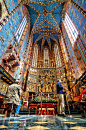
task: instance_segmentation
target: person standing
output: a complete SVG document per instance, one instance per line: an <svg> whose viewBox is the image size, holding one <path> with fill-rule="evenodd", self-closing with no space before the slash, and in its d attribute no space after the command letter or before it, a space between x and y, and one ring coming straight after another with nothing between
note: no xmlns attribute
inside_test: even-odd
<svg viewBox="0 0 86 130"><path fill-rule="evenodd" d="M82 91L80 94L80 101L86 101L86 86L83 85L82 87L81 85Z"/></svg>
<svg viewBox="0 0 86 130"><path fill-rule="evenodd" d="M14 111L16 111L16 107L20 104L20 100L21 90L21 86L19 84L19 80L16 80L15 83L14 83L11 85L9 85L7 91L5 101L4 103L7 103L7 108L5 110L5 116L4 114L5 118L7 115L9 118L11 112L12 113ZM12 109L14 110L11 110Z"/></svg>
<svg viewBox="0 0 86 130"><path fill-rule="evenodd" d="M20 94L20 101L19 105L17 105L15 114L13 115L16 116L18 117L19 115L20 117L19 113L22 102L22 99L21 94L23 93L23 89L21 87ZM18 82L18 86L20 83L21 82Z"/></svg>
<svg viewBox="0 0 86 130"><path fill-rule="evenodd" d="M58 116L65 116L65 107L64 100L63 87L61 84L61 80L58 80L56 84L56 89L57 93L58 103L57 108Z"/></svg>
<svg viewBox="0 0 86 130"><path fill-rule="evenodd" d="M86 103L84 103L84 100L86 102L86 86L83 85L82 87L81 85L82 91L80 94L80 101L81 101L80 105L80 109L82 117L86 117L86 108L85 107Z"/></svg>

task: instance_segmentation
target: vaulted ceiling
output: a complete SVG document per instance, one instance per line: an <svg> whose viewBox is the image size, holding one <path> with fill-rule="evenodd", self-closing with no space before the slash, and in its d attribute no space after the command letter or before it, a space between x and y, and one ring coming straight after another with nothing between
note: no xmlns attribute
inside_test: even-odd
<svg viewBox="0 0 86 130"><path fill-rule="evenodd" d="M29 0L29 3L27 3L27 7L29 11L31 20L31 33L34 34L34 43L35 43L39 42L41 46L42 49L44 45L48 45L50 50L51 50L52 46L53 41L54 42L58 42L58 33L62 32L61 31L61 13L65 0Z"/></svg>

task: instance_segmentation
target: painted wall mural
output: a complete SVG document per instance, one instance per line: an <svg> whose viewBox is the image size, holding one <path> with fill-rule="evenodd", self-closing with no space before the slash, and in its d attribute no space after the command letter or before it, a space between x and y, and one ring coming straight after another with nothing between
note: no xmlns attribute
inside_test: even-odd
<svg viewBox="0 0 86 130"><path fill-rule="evenodd" d="M27 35L28 37L28 33L26 33L23 44L21 48L19 56L20 56L21 60L23 60L25 51L27 46L28 39Z"/></svg>
<svg viewBox="0 0 86 130"><path fill-rule="evenodd" d="M10 84L5 83L1 78L0 80L0 94L6 95L7 89L9 85Z"/></svg>
<svg viewBox="0 0 86 130"><path fill-rule="evenodd" d="M18 4L18 0L5 0L5 2L9 11L9 12Z"/></svg>
<svg viewBox="0 0 86 130"><path fill-rule="evenodd" d="M3 0L0 0L2 10L1 13L0 21L9 13L7 11L4 3Z"/></svg>
<svg viewBox="0 0 86 130"><path fill-rule="evenodd" d="M85 41L86 39L86 18L75 8L72 4L71 6L69 15L70 17L73 22L74 24L75 22L75 25L78 30L83 37Z"/></svg>
<svg viewBox="0 0 86 130"><path fill-rule="evenodd" d="M19 56L21 60L21 62L23 62L25 51L27 46L28 38L28 33L26 33L23 43L21 47L21 49L19 55ZM13 77L16 79L19 79L20 75L20 72L21 68L19 68L13 73Z"/></svg>
<svg viewBox="0 0 86 130"><path fill-rule="evenodd" d="M79 78L81 74L79 65L78 65L74 52L68 37L65 29L64 28L65 31L63 33L65 40L66 45L70 56L70 58L72 62L73 68L75 72L77 79Z"/></svg>
<svg viewBox="0 0 86 130"><path fill-rule="evenodd" d="M25 14L26 16L26 6L24 5L21 6L22 17L24 17Z"/></svg>
<svg viewBox="0 0 86 130"><path fill-rule="evenodd" d="M8 46L11 42L18 27L20 22L21 22L22 18L21 12L19 7L19 9L17 11L6 24L2 29L0 32L0 63L3 55L2 56L2 52L4 55L4 53L8 47Z"/></svg>
<svg viewBox="0 0 86 130"><path fill-rule="evenodd" d="M19 67L17 70L17 72L16 70L13 74L13 78L15 79L19 79L20 69Z"/></svg>
<svg viewBox="0 0 86 130"><path fill-rule="evenodd" d="M86 9L86 0L73 0L78 4L83 8Z"/></svg>
<svg viewBox="0 0 86 130"><path fill-rule="evenodd" d="M86 61L85 60L85 43L86 35L85 37L86 33L86 28L85 30L86 26L85 21L85 17L78 11L80 10L77 10L70 2L69 4L65 4L65 12L66 10L66 13L68 8L66 7L69 7L69 11L67 15L67 12L65 16L66 17L65 19L63 15L63 22L64 26L62 27L63 29L65 25L65 29L67 33L67 37L69 38L70 42L71 43L74 50L75 50L75 43L80 54L78 56L78 53L76 57L78 60L79 56L80 56L83 63L83 65L81 64L80 59L79 61L82 67L80 68L83 68L83 66L84 65ZM68 21L69 23L71 25L68 25ZM71 30L75 30L72 32ZM74 23L75 27L73 25ZM75 51L74 55L76 53ZM64 33L65 35L65 30ZM76 42L77 39L77 44ZM71 21L72 19L72 23ZM70 31L70 27L71 29ZM72 39L73 37L73 41Z"/></svg>
<svg viewBox="0 0 86 130"><path fill-rule="evenodd" d="M84 62L86 65L86 59L85 58L86 52L85 48L82 43L80 39L78 39L77 46L81 55Z"/></svg>

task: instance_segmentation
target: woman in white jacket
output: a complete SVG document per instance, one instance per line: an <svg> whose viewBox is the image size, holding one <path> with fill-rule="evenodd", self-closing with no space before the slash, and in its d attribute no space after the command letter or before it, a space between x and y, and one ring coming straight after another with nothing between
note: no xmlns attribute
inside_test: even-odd
<svg viewBox="0 0 86 130"><path fill-rule="evenodd" d="M14 83L11 85L9 85L7 90L6 97L4 103L8 104L7 105L7 108L5 110L5 116L10 116L10 115L12 107L12 103L13 105L13 110L12 111L15 111L16 110L16 106L19 105L20 101L21 90L21 86L19 84L19 80L16 80L15 83Z"/></svg>

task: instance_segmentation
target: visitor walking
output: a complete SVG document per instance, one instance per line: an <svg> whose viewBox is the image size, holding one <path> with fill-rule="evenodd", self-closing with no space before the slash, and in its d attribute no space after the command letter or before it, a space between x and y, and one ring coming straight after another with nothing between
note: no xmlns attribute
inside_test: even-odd
<svg viewBox="0 0 86 130"><path fill-rule="evenodd" d="M57 96L58 103L57 108L58 116L65 116L65 105L64 100L63 87L61 84L61 80L58 80L56 84Z"/></svg>

